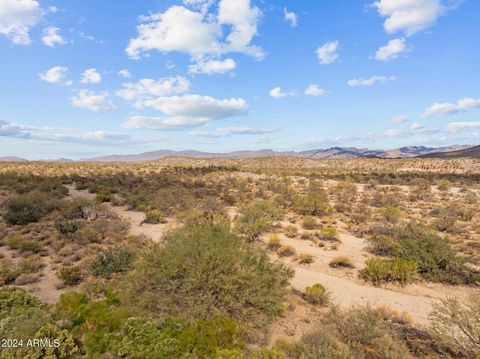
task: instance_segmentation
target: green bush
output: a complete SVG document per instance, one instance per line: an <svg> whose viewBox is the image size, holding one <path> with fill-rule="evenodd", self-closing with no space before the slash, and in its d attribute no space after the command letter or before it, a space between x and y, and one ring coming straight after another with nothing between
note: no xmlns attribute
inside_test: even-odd
<svg viewBox="0 0 480 359"><path fill-rule="evenodd" d="M180 336L179 341L180 348L184 351L192 354L195 358L204 359L214 358L217 352L223 350L242 350L245 346L244 334L242 330L235 321L229 318L214 318L206 320L199 320L193 325L185 329Z"/></svg>
<svg viewBox="0 0 480 359"><path fill-rule="evenodd" d="M306 288L305 291L305 299L309 302L316 305L324 305L328 302L329 298L328 292L327 292L325 287L321 284L318 283L313 285Z"/></svg>
<svg viewBox="0 0 480 359"><path fill-rule="evenodd" d="M9 316L12 316L21 313L30 308L41 308L42 304L38 298L30 294L23 289L15 287L11 287L9 288L4 288L0 289L0 320L1 320Z"/></svg>
<svg viewBox="0 0 480 359"><path fill-rule="evenodd" d="M273 250L277 250L280 246L280 239L278 235L271 235L268 240L268 241L267 245L269 249Z"/></svg>
<svg viewBox="0 0 480 359"><path fill-rule="evenodd" d="M235 224L235 228L238 233L246 236L248 240L252 241L257 239L263 233L271 229L274 220L280 220L284 213L274 201L259 200L257 201L245 206L240 209L241 215L237 220Z"/></svg>
<svg viewBox="0 0 480 359"><path fill-rule="evenodd" d="M400 243L396 240L392 236L383 234L377 234L372 236L369 240L371 244L371 252L377 255L382 256L392 256L397 255L400 251L401 247Z"/></svg>
<svg viewBox="0 0 480 359"><path fill-rule="evenodd" d="M300 355L298 357L302 359L348 359L352 358L352 354L334 338L327 328L319 328L311 332L303 335L302 336L297 345L298 350Z"/></svg>
<svg viewBox="0 0 480 359"><path fill-rule="evenodd" d="M5 212L3 215L4 220L11 225L25 225L33 222L37 222L41 217L59 207L56 199L52 198L47 194L35 191L27 194L20 195L6 202L5 208Z"/></svg>
<svg viewBox="0 0 480 359"><path fill-rule="evenodd" d="M395 230L394 237L400 245L400 250L398 256L403 259L413 261L417 263L419 273L427 279L434 281L446 282L454 284L465 283L474 283L480 279L479 274L467 269L464 260L457 256L448 238L437 235L435 231L426 226L411 222L398 226Z"/></svg>
<svg viewBox="0 0 480 359"><path fill-rule="evenodd" d="M338 240L338 233L335 227L323 227L320 231L320 239L330 241L334 241Z"/></svg>
<svg viewBox="0 0 480 359"><path fill-rule="evenodd" d="M134 259L134 253L126 248L111 248L98 253L91 265L92 274L98 277L110 278L113 273L118 273L127 271L130 267Z"/></svg>
<svg viewBox="0 0 480 359"><path fill-rule="evenodd" d="M332 210L328 204L326 195L322 192L310 192L305 195L299 195L295 196L292 202L292 207L293 211L301 215L319 216L327 214Z"/></svg>
<svg viewBox="0 0 480 359"><path fill-rule="evenodd" d="M377 284L384 282L398 282L403 285L410 283L414 280L418 270L417 265L415 262L398 258L392 259L372 258L366 261L366 267L360 272L363 278Z"/></svg>
<svg viewBox="0 0 480 359"><path fill-rule="evenodd" d="M165 239L165 245L156 244L140 255L132 270L127 273L118 291L121 298L133 308L143 312L174 316L191 321L219 316L230 317L243 323L247 322L253 325L261 325L278 315L283 309L282 302L287 292L288 281L292 275L292 271L283 265L270 262L266 254L245 244L237 237L231 233L227 224L201 224L189 223L169 234Z"/></svg>
<svg viewBox="0 0 480 359"><path fill-rule="evenodd" d="M103 203L108 202L110 202L112 199L112 194L108 193L98 193L95 198L97 202Z"/></svg>
<svg viewBox="0 0 480 359"><path fill-rule="evenodd" d="M77 284L81 281L82 277L82 273L80 268L76 266L66 266L62 268L61 268L57 274L58 276L62 281L65 285L75 285Z"/></svg>
<svg viewBox="0 0 480 359"><path fill-rule="evenodd" d="M153 224L166 223L165 219L163 218L163 214L160 210L156 209L155 209L148 211L146 214L145 220L143 221L144 223Z"/></svg>
<svg viewBox="0 0 480 359"><path fill-rule="evenodd" d="M69 238L76 232L81 228L81 224L78 220L60 219L55 222L55 227L60 234L68 238Z"/></svg>
<svg viewBox="0 0 480 359"><path fill-rule="evenodd" d="M176 320L168 318L162 319L157 319L141 317L128 318L124 324L121 331L121 340L118 346L117 351L122 358L131 359L148 359L152 358L161 359L167 359L180 357L179 337L185 325Z"/></svg>

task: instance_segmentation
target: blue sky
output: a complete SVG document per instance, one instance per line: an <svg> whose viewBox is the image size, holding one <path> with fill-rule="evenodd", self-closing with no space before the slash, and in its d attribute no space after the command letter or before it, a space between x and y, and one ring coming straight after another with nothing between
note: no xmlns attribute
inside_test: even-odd
<svg viewBox="0 0 480 359"><path fill-rule="evenodd" d="M75 159L106 154L135 153L160 149L193 149L216 152L250 149L300 150L338 146L349 146L387 149L409 145L442 146L456 144L478 144L480 137L480 21L480 2L473 0L390 0L342 1L180 0L176 1L92 0L49 1L45 0L0 0L0 156L15 155L31 159L67 157Z"/></svg>

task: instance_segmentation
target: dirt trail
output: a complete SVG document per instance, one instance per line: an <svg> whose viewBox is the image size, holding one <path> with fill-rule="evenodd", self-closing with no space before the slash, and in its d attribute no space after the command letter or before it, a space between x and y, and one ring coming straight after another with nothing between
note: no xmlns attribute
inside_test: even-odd
<svg viewBox="0 0 480 359"><path fill-rule="evenodd" d="M155 241L160 241L165 233L175 225L171 219L167 219L167 223L159 224L152 224L142 223L145 219L145 215L143 212L128 210L128 206L112 206L107 204L112 212L122 219L129 223L130 225L129 233L136 236L141 235L148 237ZM69 190L69 196L72 198L83 198L91 200L95 199L96 195L84 190L78 190L73 186L67 186Z"/></svg>
<svg viewBox="0 0 480 359"><path fill-rule="evenodd" d="M432 309L432 305L440 299L449 296L456 296L463 300L471 294L479 292L472 288L461 286L451 286L429 283L413 284L403 287L396 285L377 287L368 284L358 278L358 271L363 268L367 259L372 256L366 251L367 244L365 240L341 231L337 250L331 250L320 248L308 240L296 239L290 239L281 234L280 237L283 244L289 244L295 247L297 253L309 253L315 256L315 262L308 265L302 265L292 260L285 260L295 271L295 275L291 282L293 288L303 292L306 287L318 283L323 284L330 293L332 302L342 306L350 306L356 304L366 304L388 306L397 311L409 313L412 318L420 324L429 324L428 316ZM334 269L328 265L333 257L344 256L349 257L355 266L355 269Z"/></svg>

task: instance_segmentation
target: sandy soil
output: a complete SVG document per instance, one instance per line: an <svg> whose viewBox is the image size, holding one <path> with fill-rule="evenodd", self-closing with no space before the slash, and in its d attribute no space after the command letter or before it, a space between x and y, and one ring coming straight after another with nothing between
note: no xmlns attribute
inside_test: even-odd
<svg viewBox="0 0 480 359"><path fill-rule="evenodd" d="M168 223L156 224L152 224L142 223L145 219L145 214L142 212L128 210L128 206L112 206L107 204L112 212L122 219L126 221L130 224L129 233L136 236L145 236L155 241L160 241L165 233L175 226L173 219L166 219ZM70 198L83 198L92 200L95 199L95 195L85 190L78 190L73 186L67 186L69 190L69 194Z"/></svg>

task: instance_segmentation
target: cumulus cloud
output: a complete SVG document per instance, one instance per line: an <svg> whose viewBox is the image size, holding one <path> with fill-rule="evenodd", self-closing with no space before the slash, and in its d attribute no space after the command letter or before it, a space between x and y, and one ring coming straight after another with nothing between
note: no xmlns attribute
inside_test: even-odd
<svg viewBox="0 0 480 359"><path fill-rule="evenodd" d="M447 130L450 132L457 132L465 129L480 128L480 121L473 121L471 122L452 122L447 125Z"/></svg>
<svg viewBox="0 0 480 359"><path fill-rule="evenodd" d="M399 130L391 129L387 131L386 130L385 135L388 137L398 137L400 134Z"/></svg>
<svg viewBox="0 0 480 359"><path fill-rule="evenodd" d="M270 96L276 99L279 99L285 97L291 96L295 96L297 95L297 91L294 90L289 92L288 93L283 91L280 87L275 87L269 92Z"/></svg>
<svg viewBox="0 0 480 359"><path fill-rule="evenodd" d="M198 131L192 132L192 135L199 137L210 138L215 138L226 137L234 135L259 135L271 133L278 131L274 128L255 128L239 126L232 127L220 128L213 131Z"/></svg>
<svg viewBox="0 0 480 359"><path fill-rule="evenodd" d="M131 74L129 70L127 69L123 69L118 72L118 75L124 78L131 78L132 75Z"/></svg>
<svg viewBox="0 0 480 359"><path fill-rule="evenodd" d="M398 115L392 118L390 122L396 124L398 124L403 123L408 121L408 117L406 115L400 114L402 115Z"/></svg>
<svg viewBox="0 0 480 359"><path fill-rule="evenodd" d="M66 42L62 37L60 34L60 28L56 27L48 27L43 30L42 41L46 46L51 47L55 47L56 45L57 44L62 45L66 44Z"/></svg>
<svg viewBox="0 0 480 359"><path fill-rule="evenodd" d="M142 101L141 106L151 108L162 112L166 116L162 117L155 116L155 117L139 115L129 117L123 126L129 128L160 130L178 129L201 126L210 122L231 117L244 115L248 113L249 108L247 102L240 98L223 99L223 100L213 98L208 96L194 95L184 95L180 96L160 97L153 99Z"/></svg>
<svg viewBox="0 0 480 359"><path fill-rule="evenodd" d="M339 47L339 41L331 41L333 42L328 42L323 45L316 50L316 53L320 63L325 65L330 64L334 62L338 59L339 55L338 53Z"/></svg>
<svg viewBox="0 0 480 359"><path fill-rule="evenodd" d="M196 63L189 66L189 72L196 74L200 73L207 74L212 74L225 73L234 70L236 67L236 63L232 58L228 58L224 60L209 60L207 61L201 60Z"/></svg>
<svg viewBox="0 0 480 359"><path fill-rule="evenodd" d="M74 107L86 109L95 112L110 110L112 110L116 108L112 101L110 100L107 92L96 92L82 89L78 91L77 95L71 98L71 102Z"/></svg>
<svg viewBox="0 0 480 359"><path fill-rule="evenodd" d="M424 129L424 126L420 124L417 122L413 123L410 127L410 130L414 131Z"/></svg>
<svg viewBox="0 0 480 359"><path fill-rule="evenodd" d="M66 76L68 69L67 67L57 66L54 67L42 73L38 73L41 80L52 84L58 84L62 82Z"/></svg>
<svg viewBox="0 0 480 359"><path fill-rule="evenodd" d="M393 81L397 78L394 76L374 76L366 79L362 78L358 79L354 79L347 81L347 84L352 87L363 86L372 86L377 83L384 84L390 81Z"/></svg>
<svg viewBox="0 0 480 359"><path fill-rule="evenodd" d="M284 15L284 19L288 22L289 22L291 27L293 28L297 27L298 23L298 17L296 13L287 10L287 8L286 8L283 9Z"/></svg>
<svg viewBox="0 0 480 359"><path fill-rule="evenodd" d="M316 97L321 96L326 94L327 92L326 90L318 87L319 86L314 84L307 87L304 92L305 95L310 96Z"/></svg>
<svg viewBox="0 0 480 359"><path fill-rule="evenodd" d="M261 11L256 7L251 6L250 0L219 0L217 14L205 11L205 5L210 8L211 2L193 1L185 1L185 5L203 6L201 11L192 10L184 6L172 6L164 12L141 17L142 24L137 27L138 36L130 40L126 51L129 57L138 59L141 55L153 50L164 52L171 52L175 51L188 53L194 58L205 56L217 56L230 52L244 53L260 59L264 57L263 51L259 48L250 44L253 38L257 33L257 26ZM225 37L221 26L228 26L231 32Z"/></svg>
<svg viewBox="0 0 480 359"><path fill-rule="evenodd" d="M45 12L40 6L39 2L35 0L2 0L0 3L0 34L5 35L14 45L27 45L31 43L31 40L29 34L30 29L38 24L41 20Z"/></svg>
<svg viewBox="0 0 480 359"><path fill-rule="evenodd" d="M430 117L438 115L449 115L468 111L476 108L480 108L480 99L469 98L465 98L460 100L456 103L447 103L449 102L441 103L435 103L428 108L423 112L422 117Z"/></svg>
<svg viewBox="0 0 480 359"><path fill-rule="evenodd" d="M429 27L434 24L439 17L446 12L447 8L442 4L441 0L379 0L372 4L381 16L386 17L384 24L385 31L389 33L403 32L408 35L412 35Z"/></svg>
<svg viewBox="0 0 480 359"><path fill-rule="evenodd" d="M389 41L386 45L381 47L376 51L375 55L375 59L381 61L387 61L392 60L398 58L402 54L408 53L410 50L406 44L405 39L394 39Z"/></svg>
<svg viewBox="0 0 480 359"><path fill-rule="evenodd" d="M151 79L141 79L137 82L133 83L124 83L121 89L116 92L116 95L126 100L139 102L144 100L184 93L188 91L190 87L190 81L184 77L178 76L176 77L162 78L157 80ZM138 105L141 106L140 102Z"/></svg>
<svg viewBox="0 0 480 359"><path fill-rule="evenodd" d="M102 78L101 74L97 72L98 71L94 68L90 68L90 69L85 70L79 82L87 84L89 83L93 84L96 84L101 82Z"/></svg>

